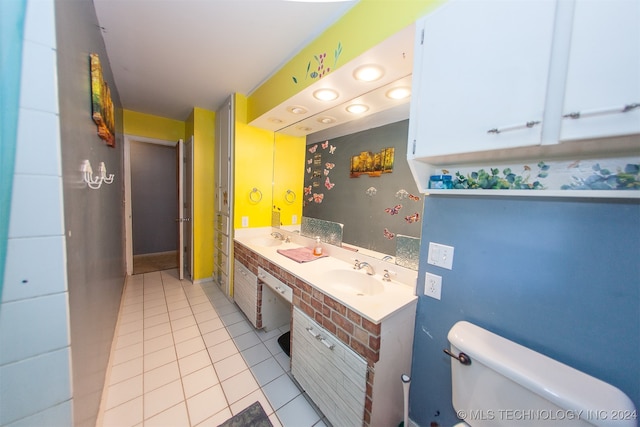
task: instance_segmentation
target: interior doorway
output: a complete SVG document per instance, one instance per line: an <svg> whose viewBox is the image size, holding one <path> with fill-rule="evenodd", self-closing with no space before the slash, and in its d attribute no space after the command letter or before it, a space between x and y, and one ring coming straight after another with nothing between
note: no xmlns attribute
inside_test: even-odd
<svg viewBox="0 0 640 427"><path fill-rule="evenodd" d="M126 270L128 275L178 268L180 277L190 278L192 269L191 209L192 205L192 138L186 144L181 141L168 141L125 135L124 146L125 192L125 237Z"/></svg>

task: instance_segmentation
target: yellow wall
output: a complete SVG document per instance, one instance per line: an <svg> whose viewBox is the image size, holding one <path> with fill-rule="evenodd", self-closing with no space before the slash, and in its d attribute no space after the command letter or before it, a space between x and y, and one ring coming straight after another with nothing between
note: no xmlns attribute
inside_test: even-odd
<svg viewBox="0 0 640 427"><path fill-rule="evenodd" d="M334 69L338 68L414 22L420 17L445 1L443 0L361 0L356 5L320 36L304 48L275 74L255 91L248 99L248 123L312 84L317 79L304 78L308 64L315 65L314 55L326 53L328 62L333 66L333 55L339 43L343 47ZM293 82L293 76L297 76L298 83Z"/></svg>
<svg viewBox="0 0 640 427"><path fill-rule="evenodd" d="M275 136L273 194L273 200L272 204L279 208L281 225L292 225L292 214L297 216L296 224L300 224L302 213L303 194L306 141L306 137L295 137L276 133ZM287 195L287 190L292 190L292 194Z"/></svg>
<svg viewBox="0 0 640 427"><path fill-rule="evenodd" d="M248 217L248 227L262 227L271 226L273 163L273 150L274 132L247 125L246 120L247 99L243 95L235 94L236 105L234 161L234 228L242 228L242 217ZM257 192L250 197L251 192L255 187L261 194L261 199L257 201L259 196Z"/></svg>
<svg viewBox="0 0 640 427"><path fill-rule="evenodd" d="M185 123L187 138L194 137L193 148L193 226L194 270L192 274L193 281L211 278L213 271L213 257L214 243L213 232L214 210L214 164L215 142L215 112L210 111L195 107Z"/></svg>
<svg viewBox="0 0 640 427"><path fill-rule="evenodd" d="M123 110L124 133L130 135L142 136L144 137L170 141L175 141L185 138L185 122L175 120L128 110Z"/></svg>

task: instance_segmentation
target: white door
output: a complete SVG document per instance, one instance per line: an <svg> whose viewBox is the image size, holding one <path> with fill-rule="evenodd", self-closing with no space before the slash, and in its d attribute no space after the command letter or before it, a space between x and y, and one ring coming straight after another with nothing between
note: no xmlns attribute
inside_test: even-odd
<svg viewBox="0 0 640 427"><path fill-rule="evenodd" d="M179 279L184 279L184 230L185 218L183 213L184 209L184 144L181 138L176 146L176 171L178 184L177 187L177 208L178 218L176 218L178 239L178 265Z"/></svg>
<svg viewBox="0 0 640 427"><path fill-rule="evenodd" d="M188 278L192 278L193 272L193 224L192 220L193 194L193 135L189 140L184 143L184 184L183 217L185 220L183 223L183 250L184 256L183 258L184 266L183 270Z"/></svg>

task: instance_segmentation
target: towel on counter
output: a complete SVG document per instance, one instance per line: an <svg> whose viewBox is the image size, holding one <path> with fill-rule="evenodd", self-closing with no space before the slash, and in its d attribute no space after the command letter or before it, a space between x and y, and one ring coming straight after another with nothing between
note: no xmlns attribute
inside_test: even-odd
<svg viewBox="0 0 640 427"><path fill-rule="evenodd" d="M301 247L300 248L288 249L278 249L277 252L299 263L308 262L314 260L328 256L324 254L317 256L313 254L313 250L311 248Z"/></svg>

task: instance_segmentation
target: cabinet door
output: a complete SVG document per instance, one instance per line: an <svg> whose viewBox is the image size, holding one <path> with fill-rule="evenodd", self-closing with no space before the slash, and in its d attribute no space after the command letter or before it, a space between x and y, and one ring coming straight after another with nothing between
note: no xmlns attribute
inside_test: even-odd
<svg viewBox="0 0 640 427"><path fill-rule="evenodd" d="M573 25L563 114L567 116L563 120L561 131L561 140L580 139L640 133L640 2L636 0L577 0L575 4ZM636 103L635 109L630 107Z"/></svg>
<svg viewBox="0 0 640 427"><path fill-rule="evenodd" d="M431 158L436 156L535 145L541 142L541 127L552 43L555 2L551 0L519 1L474 1L452 0L422 20L418 27L424 26L424 33L417 36L414 70L409 155L418 158ZM415 150L412 145L415 138Z"/></svg>

